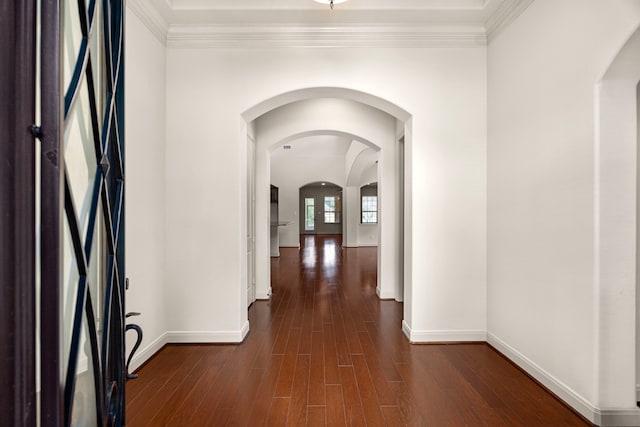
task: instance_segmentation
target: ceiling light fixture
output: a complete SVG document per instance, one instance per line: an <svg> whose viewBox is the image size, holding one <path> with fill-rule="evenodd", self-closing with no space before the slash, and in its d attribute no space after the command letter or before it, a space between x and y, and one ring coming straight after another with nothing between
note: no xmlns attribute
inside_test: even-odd
<svg viewBox="0 0 640 427"><path fill-rule="evenodd" d="M348 0L313 0L319 3L325 4L329 4L330 8L333 9L335 4L343 3L344 2Z"/></svg>

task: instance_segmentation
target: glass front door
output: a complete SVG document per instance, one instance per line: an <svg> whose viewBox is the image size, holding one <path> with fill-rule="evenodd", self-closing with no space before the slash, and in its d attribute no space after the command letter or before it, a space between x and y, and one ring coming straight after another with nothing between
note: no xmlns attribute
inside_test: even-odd
<svg viewBox="0 0 640 427"><path fill-rule="evenodd" d="M125 319L124 210L124 69L123 0L65 0L41 2L42 41L41 64L41 115L42 119L41 196L41 320L40 324L41 348L41 425L89 426L124 425L124 385L125 379L124 344Z"/></svg>
<svg viewBox="0 0 640 427"><path fill-rule="evenodd" d="M0 108L1 145L0 185L2 253L0 260L0 299L2 303L0 329L2 365L0 370L2 425L23 426L119 426L125 423L124 305L125 295L124 234L124 0L27 0L0 2L0 54L0 91L7 100Z"/></svg>

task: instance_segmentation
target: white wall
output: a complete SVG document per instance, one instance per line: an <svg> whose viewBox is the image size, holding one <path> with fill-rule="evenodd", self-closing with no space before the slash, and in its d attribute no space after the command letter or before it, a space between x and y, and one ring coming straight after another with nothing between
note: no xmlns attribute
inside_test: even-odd
<svg viewBox="0 0 640 427"><path fill-rule="evenodd" d="M638 216L636 189L638 171L637 162L637 86L640 79L640 30L637 30L620 51L596 88L596 253L598 301L597 309L598 317L597 327L599 346L598 381L599 405L603 407L635 407L636 398L634 373L637 358L635 341L637 337L635 330L636 310L635 298L636 288L636 224ZM640 410L636 410L636 424L640 424Z"/></svg>
<svg viewBox="0 0 640 427"><path fill-rule="evenodd" d="M313 87L340 87L369 93L402 107L412 115L410 159L417 167L406 166L412 173L413 196L411 202L414 211L412 263L413 267L408 273L414 285L412 303L420 309L407 309L406 327L415 339L463 339L470 330L473 338L483 337L486 326L485 289L486 243L485 191L486 159L486 50L482 46L475 48L377 49L373 48L310 49L167 49L167 160L167 249L166 272L169 328L176 330L208 330L238 332L247 318L246 304L241 302L243 214L244 139L242 113L263 101L292 90Z"/></svg>
<svg viewBox="0 0 640 427"><path fill-rule="evenodd" d="M374 224L365 224L361 223L361 218L359 214L358 223L358 246L377 246L379 239L379 222ZM378 181L378 170L377 163L375 163L364 170L360 178L357 186L358 196L358 210L360 213L360 208L361 196L360 191L361 187Z"/></svg>
<svg viewBox="0 0 640 427"><path fill-rule="evenodd" d="M143 327L144 339L132 363L133 369L149 357L164 344L164 335L167 330L165 295L165 251L166 245L165 232L166 228L165 167L165 126L166 52L164 46L149 32L136 15L127 10L126 25L127 42L125 83L127 96L125 107L126 205L126 273L130 280L130 287L126 296L126 311L142 312L141 316L128 319ZM135 341L135 332L127 332L128 352Z"/></svg>
<svg viewBox="0 0 640 427"><path fill-rule="evenodd" d="M345 186L343 193L343 199L345 202L345 206L343 212L344 225L343 230L343 247L358 247L359 245L358 226L360 222L359 195L359 190L357 186Z"/></svg>
<svg viewBox="0 0 640 427"><path fill-rule="evenodd" d="M369 246L378 246L379 235L379 231L378 224L363 224L359 223L357 228L358 236L358 246L366 247Z"/></svg>
<svg viewBox="0 0 640 427"><path fill-rule="evenodd" d="M596 191L594 117L596 85L618 51L640 21L640 3L636 1L603 2L592 0L539 1L533 3L518 19L491 41L488 52L489 94L488 191L488 319L489 341L508 354L588 417L595 417L594 407L610 408L605 390L601 390L600 359L608 343L599 341L599 296L596 257L596 220L594 216ZM616 407L634 407L635 395L618 402Z"/></svg>
<svg viewBox="0 0 640 427"><path fill-rule="evenodd" d="M380 152L373 149L357 141L353 141L351 146L347 154L346 164L347 176L347 188L348 199L352 208L348 214L348 222L350 230L345 240L345 246L349 247L368 246L378 246L379 238L378 224L361 224L360 197L360 187L379 180L377 163L379 159ZM397 168L394 173L399 178L401 173ZM403 190L398 186L398 192ZM397 294L399 300L402 296ZM400 215L398 215L398 221L400 221ZM395 234L400 235L397 231Z"/></svg>
<svg viewBox="0 0 640 427"><path fill-rule="evenodd" d="M379 177L378 176L378 167L376 162L374 164L365 169L362 174L359 181L359 185L362 186L377 182Z"/></svg>

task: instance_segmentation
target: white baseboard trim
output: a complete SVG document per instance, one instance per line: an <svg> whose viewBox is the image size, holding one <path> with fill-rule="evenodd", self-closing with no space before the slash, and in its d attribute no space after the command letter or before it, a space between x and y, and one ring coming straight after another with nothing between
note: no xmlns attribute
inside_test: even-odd
<svg viewBox="0 0 640 427"><path fill-rule="evenodd" d="M376 295L382 300L395 300L395 292L391 291L388 291L383 293L381 292L379 287L377 287L376 290Z"/></svg>
<svg viewBox="0 0 640 427"><path fill-rule="evenodd" d="M595 424L605 427L635 427L640 426L640 408L626 410L622 409L616 410L601 410L595 409L596 420Z"/></svg>
<svg viewBox="0 0 640 427"><path fill-rule="evenodd" d="M486 342L486 332L481 330L425 330L427 331L413 330L403 319L402 326L402 330L411 343L428 343L451 342Z"/></svg>
<svg viewBox="0 0 640 427"><path fill-rule="evenodd" d="M250 330L250 324L248 320L243 324L243 325L240 331L241 338L240 342L244 341Z"/></svg>
<svg viewBox="0 0 640 427"><path fill-rule="evenodd" d="M411 329L404 319L402 321L402 330L405 335L410 342L411 340Z"/></svg>
<svg viewBox="0 0 640 427"><path fill-rule="evenodd" d="M167 333L164 333L157 338L151 343L145 347L138 350L132 359L129 369L133 372L149 359L163 347L167 344Z"/></svg>
<svg viewBox="0 0 640 427"><path fill-rule="evenodd" d="M269 300L271 296L272 292L272 288L270 287L269 287L266 292L262 292L256 291L255 298L258 300Z"/></svg>
<svg viewBox="0 0 640 427"><path fill-rule="evenodd" d="M247 321L240 330L236 331L173 331L167 332L167 342L170 343L241 343L249 332L249 322Z"/></svg>
<svg viewBox="0 0 640 427"><path fill-rule="evenodd" d="M203 332L188 332L178 331L166 332L158 337L150 344L143 348L138 350L132 359L129 369L133 372L160 350L167 344L174 343L238 343L243 341L249 331L249 322L247 321L239 331Z"/></svg>
<svg viewBox="0 0 640 427"><path fill-rule="evenodd" d="M593 423L603 427L611 427L640 426L640 408L604 410L595 407L579 394L529 359L517 350L512 347L493 334L487 333L487 342L542 384L553 393L579 413Z"/></svg>
<svg viewBox="0 0 640 427"><path fill-rule="evenodd" d="M486 342L486 332L479 330L410 330L409 340L413 343L428 343L451 342Z"/></svg>

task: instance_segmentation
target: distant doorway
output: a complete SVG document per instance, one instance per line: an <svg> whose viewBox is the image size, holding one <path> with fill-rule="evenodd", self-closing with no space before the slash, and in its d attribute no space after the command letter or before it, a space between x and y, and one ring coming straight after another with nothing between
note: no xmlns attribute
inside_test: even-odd
<svg viewBox="0 0 640 427"><path fill-rule="evenodd" d="M329 182L315 182L302 186L299 190L299 210L305 214L299 217L299 231L300 235L312 234L327 235L338 235L342 238L343 227L342 222L342 208L343 204L342 195L343 192L342 187Z"/></svg>

